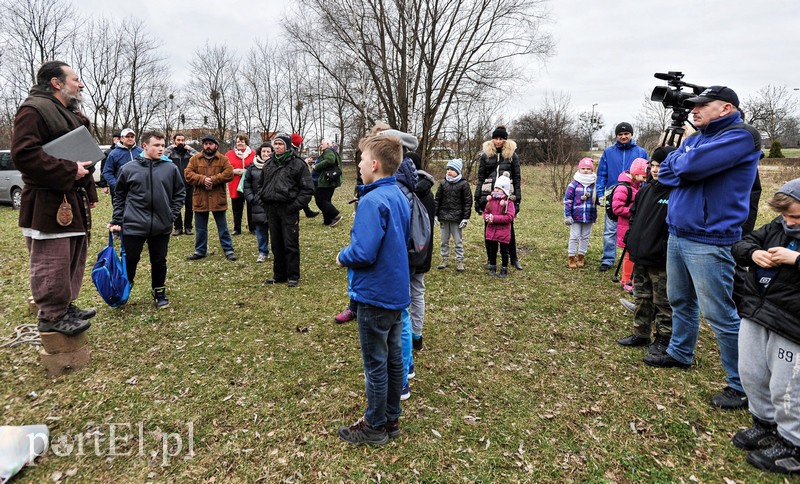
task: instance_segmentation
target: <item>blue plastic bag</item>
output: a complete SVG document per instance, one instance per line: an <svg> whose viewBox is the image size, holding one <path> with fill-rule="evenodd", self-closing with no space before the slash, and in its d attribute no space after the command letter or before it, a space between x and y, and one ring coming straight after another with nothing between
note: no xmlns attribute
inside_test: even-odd
<svg viewBox="0 0 800 484"><path fill-rule="evenodd" d="M92 270L91 275L94 284L103 300L111 307L119 307L127 303L130 293L131 286L127 276L126 261L123 237L120 231L121 257L117 253L114 244L113 234L109 231L109 245L99 252L97 260Z"/></svg>

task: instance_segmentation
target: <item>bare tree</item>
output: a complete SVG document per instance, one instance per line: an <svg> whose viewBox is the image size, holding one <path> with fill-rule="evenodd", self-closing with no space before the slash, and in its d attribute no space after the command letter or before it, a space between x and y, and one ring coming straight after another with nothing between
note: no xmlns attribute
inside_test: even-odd
<svg viewBox="0 0 800 484"><path fill-rule="evenodd" d="M265 41L258 41L255 46L250 49L241 74L251 111L253 129L257 130L266 135L275 130L278 123L278 111L279 81L278 70L275 66L277 57L276 48Z"/></svg>
<svg viewBox="0 0 800 484"><path fill-rule="evenodd" d="M588 112L584 112L579 115L578 124L578 132L587 139L587 150L591 150L595 133L604 127L604 123L602 114L594 111Z"/></svg>
<svg viewBox="0 0 800 484"><path fill-rule="evenodd" d="M757 128L767 133L771 141L779 140L785 129L785 123L797 109L797 103L791 91L785 86L777 86L767 85L759 90L754 96L748 97L742 105L742 110L746 113L748 122Z"/></svg>
<svg viewBox="0 0 800 484"><path fill-rule="evenodd" d="M415 131L421 135L420 152L426 159L445 125L448 114L462 87L468 83L481 85L484 90L508 90L518 81L512 59L528 55L547 56L553 48L549 36L540 30L540 23L545 17L542 0L521 1L517 0L446 0L434 2L419 0L301 0L298 13L288 16L286 27L294 42L345 88L348 84L334 67L346 59L352 60L356 70L368 80L372 91L389 124L403 131ZM348 101L366 118L366 107L362 100L350 95Z"/></svg>
<svg viewBox="0 0 800 484"><path fill-rule="evenodd" d="M223 144L227 144L227 139L232 121L230 110L232 101L231 92L234 80L238 73L239 61L233 52L225 45L217 45L211 46L207 43L204 47L197 49L190 63L193 76L187 87L187 91L204 122L204 126L209 126Z"/></svg>

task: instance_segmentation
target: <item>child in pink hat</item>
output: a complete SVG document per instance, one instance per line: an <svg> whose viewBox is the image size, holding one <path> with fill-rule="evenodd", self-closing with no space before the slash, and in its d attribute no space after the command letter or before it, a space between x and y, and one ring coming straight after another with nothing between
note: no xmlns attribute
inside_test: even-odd
<svg viewBox="0 0 800 484"><path fill-rule="evenodd" d="M570 233L568 245L568 265L569 269L581 268L585 266L585 255L587 251L593 225L597 219L597 196L596 183L597 177L594 171L594 161L586 156L579 161L578 170L575 174L572 182L568 185L564 198L564 222L570 229Z"/></svg>
<svg viewBox="0 0 800 484"><path fill-rule="evenodd" d="M643 158L636 158L632 164L630 170L621 173L618 178L619 187L613 191L612 210L618 217L617 226L617 246L625 249L625 237L629 229L631 215L630 211L641 184L645 181L648 164L647 160ZM633 288L632 281L633 263L626 251L622 267L621 285L625 291L632 292Z"/></svg>

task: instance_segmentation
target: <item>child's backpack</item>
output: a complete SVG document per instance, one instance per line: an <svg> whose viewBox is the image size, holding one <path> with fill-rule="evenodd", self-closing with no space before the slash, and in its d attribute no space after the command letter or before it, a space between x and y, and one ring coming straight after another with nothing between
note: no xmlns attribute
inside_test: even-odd
<svg viewBox="0 0 800 484"><path fill-rule="evenodd" d="M97 261L94 266L91 273L92 280L98 292L104 301L111 307L118 307L124 305L129 297L131 287L127 275L125 249L122 239L122 234L120 231L121 251L121 259L117 254L114 244L113 234L109 231L109 242L107 246L98 253Z"/></svg>
<svg viewBox="0 0 800 484"><path fill-rule="evenodd" d="M627 190L627 195L625 204L626 206L630 204L632 200L633 192L630 183L623 181L611 186L610 189L605 198L605 208L606 214L608 218L615 222L618 220L618 216L613 211L612 205L614 193L620 186L624 186Z"/></svg>
<svg viewBox="0 0 800 484"><path fill-rule="evenodd" d="M411 209L410 231L408 245L408 259L410 267L418 267L423 265L427 257L430 246L432 230L428 213L425 207L417 195L409 190L404 186L400 185L401 189L409 201Z"/></svg>

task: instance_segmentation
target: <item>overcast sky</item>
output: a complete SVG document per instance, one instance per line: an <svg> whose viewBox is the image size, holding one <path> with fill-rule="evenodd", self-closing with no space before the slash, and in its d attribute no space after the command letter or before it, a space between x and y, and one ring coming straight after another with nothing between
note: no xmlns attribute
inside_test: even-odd
<svg viewBox="0 0 800 484"><path fill-rule="evenodd" d="M800 57L797 52L800 41L800 2L796 0L705 0L701 1L595 0L550 0L549 7L551 16L545 27L556 41L556 53L543 64L530 61L534 79L516 95L503 111L509 120L535 107L547 91L569 93L575 112L591 111L593 103L605 119L604 134L620 121L632 122L640 110L644 95L663 82L652 77L654 72L683 71L687 82L703 85L722 84L733 88L743 100L766 84L800 87ZM175 78L180 82L188 78L188 61L194 51L208 43L225 43L246 52L257 38L278 39L280 18L291 1L269 0L239 0L235 2L221 2L217 0L142 0L124 5L104 0L80 0L75 4L83 14L123 16L132 15L147 20L153 34L161 39L173 65Z"/></svg>

